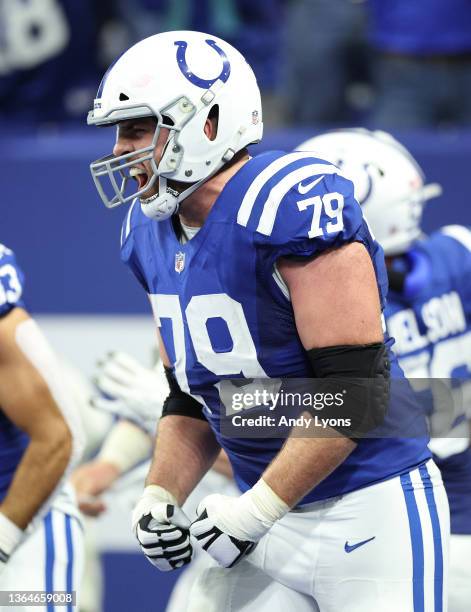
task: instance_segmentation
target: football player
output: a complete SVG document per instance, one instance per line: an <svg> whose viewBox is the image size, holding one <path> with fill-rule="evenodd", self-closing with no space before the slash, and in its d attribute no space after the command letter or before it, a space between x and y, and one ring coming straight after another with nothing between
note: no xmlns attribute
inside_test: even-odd
<svg viewBox="0 0 471 612"><path fill-rule="evenodd" d="M43 591L49 593L64 591L71 596L77 589L77 581L81 572L82 539L79 515L73 494L65 480L75 462L79 459L82 445L81 425L74 402L64 385L60 372L61 366L36 324L26 311L22 298L24 277L11 250L0 244L0 591ZM23 598L5 603L21 610L49 610L50 606L33 599L27 592Z"/></svg>
<svg viewBox="0 0 471 612"><path fill-rule="evenodd" d="M459 398L455 407L446 402L447 414L438 406L431 418L436 434L446 436L432 439L430 446L441 471L450 504L451 522L449 607L450 612L468 611L471 598L471 450L469 444L469 419L471 415L468 390L471 381L471 233L468 228L456 225L445 226L428 236L423 235L420 227L424 204L430 198L441 194L438 184L424 184L424 174L416 161L400 143L386 132L361 130L339 130L312 139L301 145L298 149L319 151L351 177L355 185L355 196L362 206L374 235L383 247L386 257L390 288L385 313L388 330L395 339L394 350L407 377L423 379L453 379L454 386L458 383L464 403ZM449 423L449 431L443 429L443 423Z"/></svg>
<svg viewBox="0 0 471 612"><path fill-rule="evenodd" d="M425 436L367 437L373 426L417 423L420 418L408 385L389 385L389 378L402 376L381 323L387 280L382 251L372 237L353 194L353 185L336 166L310 153L270 152L250 159L246 146L262 138L262 113L259 89L251 68L234 48L218 38L197 32L165 32L141 41L124 53L104 76L87 123L98 126L116 125L114 153L90 164L99 194L108 207L132 201L122 228L121 255L149 296L159 330L170 391L164 406L146 487L133 513L133 529L148 560L164 572L191 562L193 544L201 547L223 567L226 580L207 581L206 600L228 600L218 608L249 609L253 596L244 589L247 562L273 582L297 610L341 611L416 610L443 605L447 558L448 506L439 471L431 459ZM307 378L314 374L322 389L333 389L338 378L348 397L345 419L327 418L327 436L254 437L225 432L227 411L218 396L228 378ZM180 507L217 456L222 446L228 455L242 496L209 495L198 507L198 518L192 523ZM254 590L260 609L286 609L286 598L263 597L262 589ZM378 393L368 393L372 381Z"/></svg>

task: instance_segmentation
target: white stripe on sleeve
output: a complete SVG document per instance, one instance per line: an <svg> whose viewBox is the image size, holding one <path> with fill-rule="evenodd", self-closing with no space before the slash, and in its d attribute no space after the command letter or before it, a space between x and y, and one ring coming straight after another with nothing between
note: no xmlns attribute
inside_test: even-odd
<svg viewBox="0 0 471 612"><path fill-rule="evenodd" d="M451 237L462 244L466 248L471 252L471 231L465 227L460 225L449 225L441 228L441 233Z"/></svg>
<svg viewBox="0 0 471 612"><path fill-rule="evenodd" d="M266 167L251 184L244 197L238 212L237 223L243 226L247 226L253 207L258 196L263 187L270 178L285 167L301 159L315 159L314 153L300 152L296 152L285 155L277 159ZM326 161L325 168L330 164Z"/></svg>

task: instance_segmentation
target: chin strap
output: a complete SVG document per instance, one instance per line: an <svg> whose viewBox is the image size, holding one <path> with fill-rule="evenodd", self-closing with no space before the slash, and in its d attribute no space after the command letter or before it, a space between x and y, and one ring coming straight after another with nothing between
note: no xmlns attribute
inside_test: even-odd
<svg viewBox="0 0 471 612"><path fill-rule="evenodd" d="M148 198L140 198L140 202L142 211L147 217L158 221L162 221L167 219L178 212L180 203L211 178L226 164L232 160L239 150L239 142L246 128L240 127L235 135L231 144L211 173L199 181L189 185L189 187L180 193L173 189L167 186L167 178L163 176L159 175L159 188L158 193ZM168 140L166 147L170 144Z"/></svg>
<svg viewBox="0 0 471 612"><path fill-rule="evenodd" d="M159 221L165 220L177 213L181 202L189 196L219 171L227 161L223 159L211 173L199 181L189 185L189 187L180 193L173 189L167 186L167 178L159 175L159 188L158 193L146 199L140 198L141 210L149 218Z"/></svg>
<svg viewBox="0 0 471 612"><path fill-rule="evenodd" d="M140 198L141 210L148 217L158 221L162 221L169 218L178 211L180 201L178 192L168 187L167 186L167 179L161 176L159 178L159 188L158 193L148 198Z"/></svg>

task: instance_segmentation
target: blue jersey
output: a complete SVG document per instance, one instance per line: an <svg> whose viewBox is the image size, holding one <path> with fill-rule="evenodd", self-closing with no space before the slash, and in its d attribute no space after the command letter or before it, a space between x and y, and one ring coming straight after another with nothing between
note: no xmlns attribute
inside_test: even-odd
<svg viewBox="0 0 471 612"><path fill-rule="evenodd" d="M389 332L396 340L395 351L407 376L413 378L429 378L454 379L453 384L471 385L471 232L463 226L447 226L417 244L402 258L394 262L396 266L404 265L404 287L401 293L390 291L385 312ZM469 428L467 420L470 415L470 407L459 403L447 438L432 440L431 447L442 473L450 504L452 533L471 533L471 451L469 447Z"/></svg>
<svg viewBox="0 0 471 612"><path fill-rule="evenodd" d="M28 436L13 424L2 411L0 405L0 502L3 498L18 464L28 443ZM0 318L5 317L14 307L24 307L22 299L24 276L17 264L15 257L11 250L0 244Z"/></svg>
<svg viewBox="0 0 471 612"><path fill-rule="evenodd" d="M307 153L269 152L252 159L226 184L197 235L183 246L177 238L172 220L157 222L147 219L136 202L129 211L122 228L122 258L130 267L150 297L165 346L180 386L204 405L204 413L221 445L227 452L239 487L244 491L254 485L283 444L281 439L243 439L222 435L220 429L218 384L225 378L247 377L308 377L312 375L310 364L297 332L293 310L276 271L276 261L283 256L311 257L327 249L353 241L362 242L370 253L377 275L379 291L383 299L388 286L382 250L373 240L363 219L360 207L354 199L352 183L341 175L338 168ZM335 496L393 476L430 457L425 439L364 439L344 463L304 498L303 503ZM401 372L393 360L394 375Z"/></svg>

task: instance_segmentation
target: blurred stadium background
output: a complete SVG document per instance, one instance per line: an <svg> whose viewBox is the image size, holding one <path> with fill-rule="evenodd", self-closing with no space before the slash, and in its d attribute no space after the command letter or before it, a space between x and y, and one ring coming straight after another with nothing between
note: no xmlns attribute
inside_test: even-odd
<svg viewBox="0 0 471 612"><path fill-rule="evenodd" d="M97 196L88 169L89 162L111 151L113 131L86 128L85 119L99 81L108 64L135 40L168 29L197 29L221 36L239 48L253 66L263 92L265 108L265 139L252 153L273 149L289 150L319 132L336 127L363 126L389 130L408 147L421 164L429 180L443 184L443 195L425 211L425 227L428 231L448 223L471 224L468 175L471 159L471 3L467 0L323 0L36 0L0 0L0 111L2 166L1 241L14 249L27 276L26 304L38 317L59 353L90 377L97 359L110 349L123 349L150 364L154 338L151 317L145 296L119 260L119 232L125 210L106 211ZM142 558L128 533L128 507L125 502L110 522L101 520L93 531L103 556L103 606L86 610L163 610L175 576L159 574Z"/></svg>

